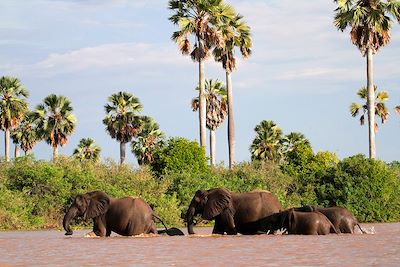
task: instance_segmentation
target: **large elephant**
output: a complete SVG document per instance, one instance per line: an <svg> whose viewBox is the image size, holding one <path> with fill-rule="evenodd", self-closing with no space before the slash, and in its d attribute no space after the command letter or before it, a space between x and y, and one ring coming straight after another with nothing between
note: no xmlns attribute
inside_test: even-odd
<svg viewBox="0 0 400 267"><path fill-rule="evenodd" d="M333 225L325 215L317 211L311 212L306 212L296 211L293 209L289 209L284 211L270 215L263 220L264 227L264 231L275 231L285 228L288 234L318 235L325 235L331 233L338 233L336 229Z"/></svg>
<svg viewBox="0 0 400 267"><path fill-rule="evenodd" d="M198 190L190 203L186 216L187 227L189 234L194 234L193 227L193 219L197 214L201 214L202 218L206 220L210 220L215 219L215 223L212 234L222 234L226 233L231 235L239 233L244 234L254 234L261 233L261 229L262 225L260 220L268 216L281 210L281 206L275 195L267 191L254 191L246 193L237 193L221 188L206 190Z"/></svg>
<svg viewBox="0 0 400 267"><path fill-rule="evenodd" d="M357 225L362 233L366 233L361 227L356 217L347 209L343 207L338 206L325 208L316 206L311 206L307 205L309 206L304 206L300 208L295 208L295 210L307 212L318 211L322 213L330 220L337 230L338 232L343 233L354 233L354 229L356 225Z"/></svg>
<svg viewBox="0 0 400 267"><path fill-rule="evenodd" d="M158 234L154 221L154 217L158 219L164 224L153 212L150 206L143 200L137 197L111 198L106 193L99 191L93 191L85 194L80 194L76 196L68 211L66 213L63 220L63 226L68 236L74 234L70 227L71 221L76 217L83 217L85 220L90 218L93 219L93 233L98 237L110 236L112 232L125 236L153 233ZM169 232L166 228L166 233L169 234Z"/></svg>

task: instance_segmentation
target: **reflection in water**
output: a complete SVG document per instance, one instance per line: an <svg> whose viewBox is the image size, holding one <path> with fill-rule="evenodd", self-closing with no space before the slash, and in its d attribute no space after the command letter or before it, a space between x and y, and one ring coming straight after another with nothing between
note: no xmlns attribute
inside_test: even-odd
<svg viewBox="0 0 400 267"><path fill-rule="evenodd" d="M14 265L25 266L70 266L83 265L108 266L112 265L125 266L178 266L225 265L236 266L240 265L271 266L309 265L322 266L397 266L400 258L400 223L394 224L363 224L363 228L370 229L374 227L376 234L370 235L357 234L351 235L346 234L321 236L290 236L286 235L232 236L211 235L211 228L194 229L198 235L190 236L154 236L144 235L133 237L124 237L113 234L111 238L87 238L83 237L91 230L76 231L73 236L65 236L63 231L4 232L0 233L0 266Z"/></svg>

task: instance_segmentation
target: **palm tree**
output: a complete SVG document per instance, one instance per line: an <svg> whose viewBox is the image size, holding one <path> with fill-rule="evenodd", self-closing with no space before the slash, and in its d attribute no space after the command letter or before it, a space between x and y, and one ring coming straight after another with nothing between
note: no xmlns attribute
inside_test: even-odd
<svg viewBox="0 0 400 267"><path fill-rule="evenodd" d="M100 157L101 148L97 145L96 145L94 140L90 138L82 138L79 142L77 148L73 151L73 156L81 161L87 160L96 162L99 161Z"/></svg>
<svg viewBox="0 0 400 267"><path fill-rule="evenodd" d="M223 47L223 41L221 34L213 24L216 17L223 15L216 8L224 4L222 0L169 0L169 8L175 12L169 19L174 24L179 26L179 30L173 33L172 40L178 43L179 48L183 55L190 54L193 61L198 62L199 66L199 113L200 135L200 145L206 147L206 110L205 87L204 63L209 54L209 50L214 46ZM194 39L194 43L193 50L189 38L192 35Z"/></svg>
<svg viewBox="0 0 400 267"><path fill-rule="evenodd" d="M138 98L132 94L127 92L119 92L112 95L108 98L109 103L104 106L107 115L103 120L103 122L106 126L106 130L111 136L113 138L117 139L120 143L120 162L122 165L125 161L125 157L126 143L130 142L130 141L140 133L142 126L142 122L141 117L137 114L142 110L142 106Z"/></svg>
<svg viewBox="0 0 400 267"><path fill-rule="evenodd" d="M138 165L149 164L154 161L154 156L157 151L165 144L165 134L159 129L159 125L151 117L143 116L142 119L143 123L143 127L142 131L138 134L137 138L131 142L131 147L132 153L134 153L138 161Z"/></svg>
<svg viewBox="0 0 400 267"><path fill-rule="evenodd" d="M14 146L14 158L20 157L20 152L19 147L20 149L19 145L19 141L15 139L12 136L12 132L11 134L11 138L13 142Z"/></svg>
<svg viewBox="0 0 400 267"><path fill-rule="evenodd" d="M227 113L226 89L223 85L219 80L213 80L211 79L206 81L205 87L206 99L206 112L207 116L206 125L210 132L210 161L212 166L215 165L216 159L216 137L215 132L217 128L221 125L226 117ZM199 108L199 98L197 97L192 100L192 110L196 112ZM199 90L198 86L195 90Z"/></svg>
<svg viewBox="0 0 400 267"><path fill-rule="evenodd" d="M382 47L389 43L390 39L390 31L392 24L392 20L388 15L392 16L400 23L400 2L393 0L384 1L376 0L334 0L338 5L335 16L335 25L339 30L344 31L347 27L351 27L350 37L352 41L366 58L367 68L367 86L368 90L367 97L368 122L369 130L369 158L376 158L375 131L375 114L373 70L373 55Z"/></svg>
<svg viewBox="0 0 400 267"><path fill-rule="evenodd" d="M26 100L29 94L27 90L23 87L19 79L14 77L4 76L0 78L0 128L5 131L5 155L6 161L10 161L10 131L17 126L23 118L24 114L28 107Z"/></svg>
<svg viewBox="0 0 400 267"><path fill-rule="evenodd" d="M24 118L19 125L19 126L11 131L11 137L13 140L14 144L18 144L20 148L24 151L25 155L28 155L31 150L32 150L34 146L40 139L39 139L37 131L36 126L34 123L34 117L33 112L29 111L25 113Z"/></svg>
<svg viewBox="0 0 400 267"><path fill-rule="evenodd" d="M239 48L240 53L245 59L249 57L251 53L252 42L250 35L250 27L243 21L243 17L240 15L235 13L235 11L232 7L228 7L230 16L220 17L221 18L218 22L219 29L221 30L225 45L222 47L217 47L213 50L214 58L219 62L221 62L226 74L227 95L228 107L228 135L229 157L229 167L232 168L235 161L235 127L233 105L233 96L232 73L236 68L235 48Z"/></svg>
<svg viewBox="0 0 400 267"><path fill-rule="evenodd" d="M73 110L70 100L64 96L58 96L54 94L51 94L44 99L42 104L38 105L33 113L34 121L37 125L38 134L39 138L45 140L53 149L53 160L58 159L58 146L64 146L68 141L68 136L72 134L76 125L76 119L72 112Z"/></svg>
<svg viewBox="0 0 400 267"><path fill-rule="evenodd" d="M282 136L282 131L273 121L269 121L263 120L260 124L255 127L256 136L252 143L250 147L251 157L252 160L270 160L275 162L279 162L282 158L283 154L281 142Z"/></svg>
<svg viewBox="0 0 400 267"><path fill-rule="evenodd" d="M283 153L285 154L289 152L294 150L297 147L301 145L310 146L311 146L310 142L309 141L304 135L304 134L297 132L291 132L283 137L281 141L283 147Z"/></svg>
<svg viewBox="0 0 400 267"><path fill-rule="evenodd" d="M374 89L374 95L376 95L375 104L375 115L381 118L382 125L387 121L389 114L388 110L384 102L388 100L390 95L385 91L377 92L377 87L375 84ZM362 87L357 93L360 98L366 102L362 104L356 103L352 103L350 106L350 112L353 117L356 117L362 109L363 114L360 117L360 124L364 126L365 118L365 114L368 110L367 100L368 94L368 90L366 87ZM374 128L374 132L376 133L378 129L378 125L374 119L375 123Z"/></svg>

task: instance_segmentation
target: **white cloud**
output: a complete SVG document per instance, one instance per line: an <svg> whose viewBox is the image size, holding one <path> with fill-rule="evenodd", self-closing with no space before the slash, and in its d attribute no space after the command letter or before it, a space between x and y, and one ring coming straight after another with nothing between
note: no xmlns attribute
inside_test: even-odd
<svg viewBox="0 0 400 267"><path fill-rule="evenodd" d="M173 64L175 66L183 66L190 63L187 59L179 55L179 51L175 46L166 44L127 43L115 43L113 44L106 44L92 47L88 47L63 53L53 53L43 60L31 65L13 66L13 68L22 72L26 71L38 73L40 75L49 76L64 73L70 73L103 68L104 69L111 69L117 67L136 67L139 69L148 68L167 67Z"/></svg>

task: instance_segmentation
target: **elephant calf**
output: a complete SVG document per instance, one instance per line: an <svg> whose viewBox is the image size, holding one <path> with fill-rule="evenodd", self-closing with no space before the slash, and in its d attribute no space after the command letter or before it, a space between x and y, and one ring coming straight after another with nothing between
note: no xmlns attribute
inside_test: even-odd
<svg viewBox="0 0 400 267"><path fill-rule="evenodd" d="M331 233L338 233L333 225L326 216L319 212L306 212L296 211L293 209L289 209L269 216L264 219L265 231L275 231L284 228L288 234L318 235L325 235Z"/></svg>
<svg viewBox="0 0 400 267"><path fill-rule="evenodd" d="M112 231L124 236L128 236L153 233L158 234L154 221L154 217L158 219L164 224L161 219L154 215L153 211L149 205L142 199L135 197L114 198L109 197L106 193L99 191L95 191L82 194L76 196L72 204L63 219L63 226L66 231L66 235L72 235L73 233L70 227L70 223L76 216L82 216L85 220L89 218L93 219L93 233L97 236L110 236ZM169 234L169 232L166 227L166 233Z"/></svg>
<svg viewBox="0 0 400 267"><path fill-rule="evenodd" d="M366 232L361 228L357 219L348 209L338 206L325 208L314 206L305 206L300 208L295 208L295 210L300 211L307 212L318 211L324 214L332 223L335 227L339 233L354 233L354 229L357 224L362 233Z"/></svg>

